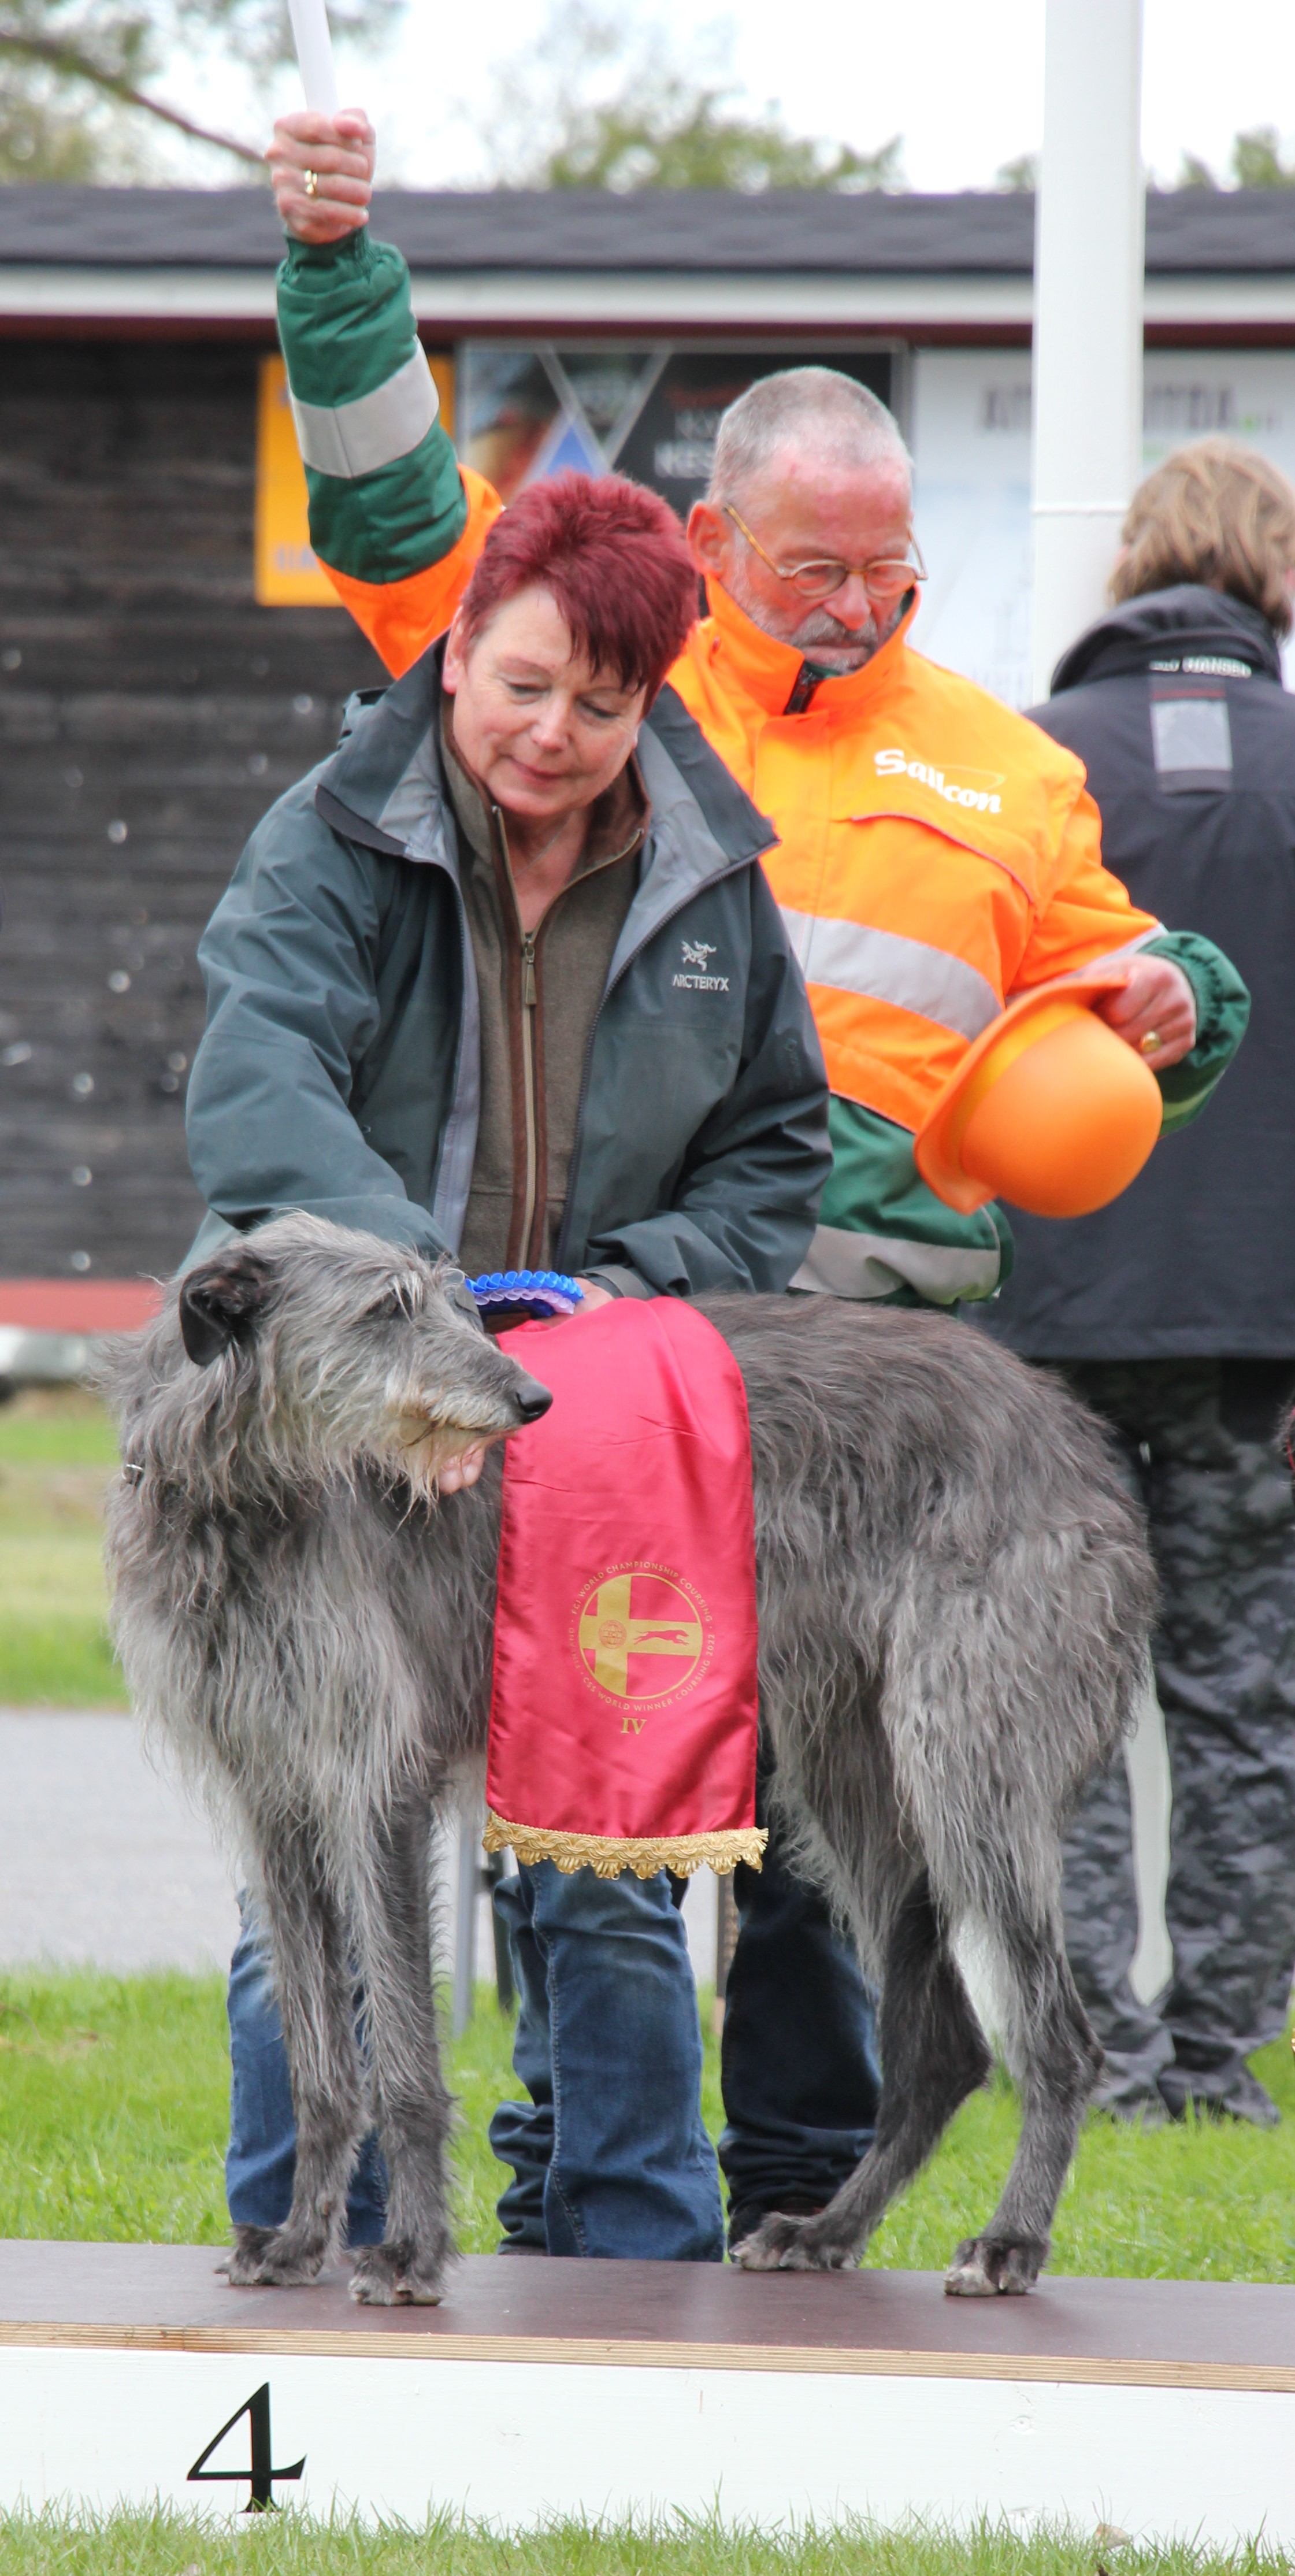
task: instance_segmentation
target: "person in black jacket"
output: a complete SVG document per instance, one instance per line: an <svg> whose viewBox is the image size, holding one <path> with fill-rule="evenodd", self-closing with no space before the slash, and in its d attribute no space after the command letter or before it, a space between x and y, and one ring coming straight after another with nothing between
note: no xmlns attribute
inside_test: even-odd
<svg viewBox="0 0 1295 2576"><path fill-rule="evenodd" d="M1207 1118L1165 1143L1130 1190L1098 1215L1063 1225L1014 1214L1016 1274L985 1328L1027 1358L1056 1364L1112 1427L1145 1503L1164 1593L1155 1667L1174 1787L1167 1920L1175 1965L1165 1996L1144 2008L1128 1983L1138 1925L1124 1763L1097 1782L1077 1820L1067 1857L1066 1902L1071 1964L1109 2060L1098 2103L1134 2119L1198 2109L1270 2124L1279 2114L1245 2059L1283 2028L1295 1960L1295 1516L1273 1429L1295 1382L1295 704L1282 687L1279 641L1292 627L1295 494L1272 465L1236 445L1214 439L1180 451L1142 485L1130 509L1112 591L1116 605L1063 656L1035 722L1082 757L1102 818L1105 855L1140 907L1197 925L1235 961L1253 996L1251 1031Z"/></svg>

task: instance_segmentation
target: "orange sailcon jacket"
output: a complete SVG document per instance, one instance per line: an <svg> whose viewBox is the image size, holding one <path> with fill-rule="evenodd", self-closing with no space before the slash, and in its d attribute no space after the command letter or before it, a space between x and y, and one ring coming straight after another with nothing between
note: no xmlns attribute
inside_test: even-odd
<svg viewBox="0 0 1295 2576"><path fill-rule="evenodd" d="M717 584L708 585L708 607L669 677L703 732L780 836L765 865L808 984L829 1073L834 1164L814 1241L796 1284L851 1296L942 1303L994 1294L1010 1266L1011 1233L996 1207L962 1216L939 1203L915 1171L912 1133L973 1040L1013 996L1050 977L1151 944L1184 966L1198 999L1194 1054L1162 1082L1170 1125L1196 1113L1236 1047L1238 978L1210 942L1164 931L1102 866L1099 817L1076 757L971 682L918 656L905 640L914 612L858 674L818 682L803 712L786 712L802 674L802 655L762 632ZM403 260L362 233L326 252L292 244L280 275L280 327L310 495L312 542L344 602L396 676L448 625L500 504L491 487L456 461L417 340Z"/></svg>

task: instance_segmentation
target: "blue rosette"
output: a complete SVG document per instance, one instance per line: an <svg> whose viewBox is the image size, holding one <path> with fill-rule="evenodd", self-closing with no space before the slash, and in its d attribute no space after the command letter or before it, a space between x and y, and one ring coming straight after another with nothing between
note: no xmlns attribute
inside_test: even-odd
<svg viewBox="0 0 1295 2576"><path fill-rule="evenodd" d="M574 1314L583 1302L583 1292L577 1280L568 1274L525 1269L481 1274L466 1280L466 1286L493 1330L532 1320L549 1320Z"/></svg>

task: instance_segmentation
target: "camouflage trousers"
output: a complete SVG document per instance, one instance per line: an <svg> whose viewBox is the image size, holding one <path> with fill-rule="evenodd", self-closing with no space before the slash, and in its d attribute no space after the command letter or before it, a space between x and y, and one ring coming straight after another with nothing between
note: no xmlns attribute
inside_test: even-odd
<svg viewBox="0 0 1295 2576"><path fill-rule="evenodd" d="M1063 1364L1069 1384L1109 1425L1144 1508L1163 1593L1153 1660L1173 1779L1170 1864L1165 1910L1174 1963L1169 1986L1149 2007L1137 2001L1128 1978L1139 1931L1128 1782L1122 1751L1092 1785L1076 1817L1066 1848L1064 1895L1068 1948L1075 1979L1109 2062L1097 2102L1128 2114L1158 2101L1180 2114L1188 2102L1265 2121L1277 2115L1244 2061L1282 2031L1295 1967L1295 1520L1289 1476L1273 1442L1279 1413L1295 1382L1295 1363L1201 1360Z"/></svg>

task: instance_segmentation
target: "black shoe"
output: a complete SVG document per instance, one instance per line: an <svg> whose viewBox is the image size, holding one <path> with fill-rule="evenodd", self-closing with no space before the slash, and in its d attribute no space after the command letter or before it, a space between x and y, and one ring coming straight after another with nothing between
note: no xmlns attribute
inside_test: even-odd
<svg viewBox="0 0 1295 2576"><path fill-rule="evenodd" d="M1150 2091L1124 2092L1114 2089L1108 2092L1101 2088L1089 2099L1089 2113L1110 2118L1124 2125L1150 2130L1163 2128L1169 2124L1171 2113L1159 2091L1153 2087Z"/></svg>
<svg viewBox="0 0 1295 2576"><path fill-rule="evenodd" d="M1226 2091L1217 2094L1193 2089L1189 2071L1175 2067L1160 2078L1160 2088L1172 2116L1183 2119L1190 2105L1198 2117L1244 2121L1259 2128L1270 2129L1280 2125L1282 2115L1276 2103L1247 2067L1229 2078Z"/></svg>

